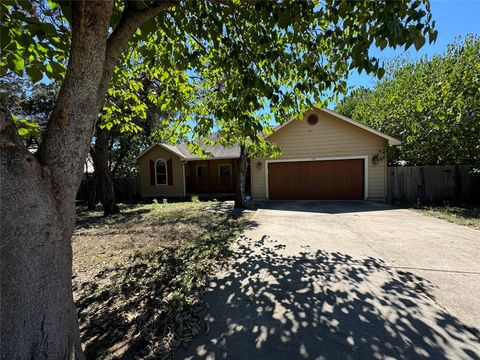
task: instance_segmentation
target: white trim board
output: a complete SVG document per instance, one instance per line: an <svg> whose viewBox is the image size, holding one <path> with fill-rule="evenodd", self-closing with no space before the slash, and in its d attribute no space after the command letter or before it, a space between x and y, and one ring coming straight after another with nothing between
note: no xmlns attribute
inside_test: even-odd
<svg viewBox="0 0 480 360"><path fill-rule="evenodd" d="M269 160L265 160L265 179L266 195L266 199L269 200L269 195L268 172L268 163L291 162L300 162L317 161L340 160L345 160L364 159L364 200L367 200L368 196L368 155L361 155L359 156L333 157L319 157L305 158L283 159Z"/></svg>

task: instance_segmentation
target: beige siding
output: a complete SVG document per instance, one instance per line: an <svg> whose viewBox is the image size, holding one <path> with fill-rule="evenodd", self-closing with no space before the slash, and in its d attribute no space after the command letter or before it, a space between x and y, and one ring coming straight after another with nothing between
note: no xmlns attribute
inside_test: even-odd
<svg viewBox="0 0 480 360"><path fill-rule="evenodd" d="M183 164L178 156L160 146L156 146L142 156L139 160L139 170L140 192L142 197L184 197L184 187ZM156 185L152 186L150 183L150 160L156 161L158 158L167 161L172 158L173 181L173 185Z"/></svg>
<svg viewBox="0 0 480 360"><path fill-rule="evenodd" d="M312 126L305 121L292 121L270 136L268 140L279 146L283 153L276 159L302 159L368 156L368 199L385 200L386 194L386 157L377 165L372 164L372 157L378 153L385 157L384 151L387 145L387 140L343 121L329 114L318 112L319 122ZM251 186L253 199L266 199L266 192L265 159L251 159ZM258 166L258 162L262 163L259 170Z"/></svg>

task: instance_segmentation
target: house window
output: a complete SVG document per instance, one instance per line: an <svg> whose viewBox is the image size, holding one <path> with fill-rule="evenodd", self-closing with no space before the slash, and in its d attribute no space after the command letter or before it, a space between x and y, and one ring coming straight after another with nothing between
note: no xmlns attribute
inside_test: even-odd
<svg viewBox="0 0 480 360"><path fill-rule="evenodd" d="M220 164L219 167L219 175L222 176L230 176L231 174L231 165L229 164Z"/></svg>
<svg viewBox="0 0 480 360"><path fill-rule="evenodd" d="M167 165L165 161L166 160L160 159L156 161L155 169L156 175L156 184L159 185L166 185L167 183Z"/></svg>
<svg viewBox="0 0 480 360"><path fill-rule="evenodd" d="M197 165L197 177L204 177L209 176L208 167L207 165Z"/></svg>

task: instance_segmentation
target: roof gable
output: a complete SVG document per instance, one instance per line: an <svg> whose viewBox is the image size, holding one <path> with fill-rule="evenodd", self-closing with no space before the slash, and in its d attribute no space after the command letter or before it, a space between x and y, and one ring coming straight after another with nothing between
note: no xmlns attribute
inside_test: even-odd
<svg viewBox="0 0 480 360"><path fill-rule="evenodd" d="M173 153L178 156L181 160L186 160L185 156L180 150L176 148L176 146L166 144L158 143L154 143L142 152L136 159L137 161L151 150L157 146L162 148Z"/></svg>
<svg viewBox="0 0 480 360"><path fill-rule="evenodd" d="M354 126L362 129L368 132L387 140L389 145L400 145L401 141L383 133L353 120L334 111L326 108L321 109L314 106L314 110L328 114L334 117L339 120L343 121ZM267 138L275 133L279 130L283 128L294 120L298 120L296 118L292 118L281 125L275 128L273 132L266 137Z"/></svg>
<svg viewBox="0 0 480 360"><path fill-rule="evenodd" d="M140 154L137 158L137 160L147 153L152 149L157 146L159 146L179 156L181 160L197 160L220 159L227 159L238 158L240 155L240 148L238 144L235 144L230 147L226 147L219 144L212 145L210 144L201 144L202 149L207 152L212 154L212 157L202 157L199 155L192 153L189 149L187 144L170 145L161 143L155 143L148 148Z"/></svg>

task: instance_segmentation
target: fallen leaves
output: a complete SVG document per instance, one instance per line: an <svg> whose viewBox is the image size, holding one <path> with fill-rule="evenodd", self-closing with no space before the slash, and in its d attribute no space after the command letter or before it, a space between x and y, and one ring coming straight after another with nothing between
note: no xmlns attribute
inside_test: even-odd
<svg viewBox="0 0 480 360"><path fill-rule="evenodd" d="M232 213L203 211L201 204L187 204L182 206L177 205L174 210L167 206L160 209L151 204L140 208L142 216L129 218L128 211L124 211L122 221L109 220L104 226L97 222L92 233L81 233L87 229L88 219L84 219L83 226L78 232L74 245L77 257L73 260L81 262L81 275L76 273L73 282L81 326L80 330L87 358L169 358L178 346L186 346L201 330L200 313L204 306L203 293L210 277L228 254L230 244L248 222L241 215ZM118 234L123 233L131 238L127 241ZM104 232L117 234L111 237Z"/></svg>

